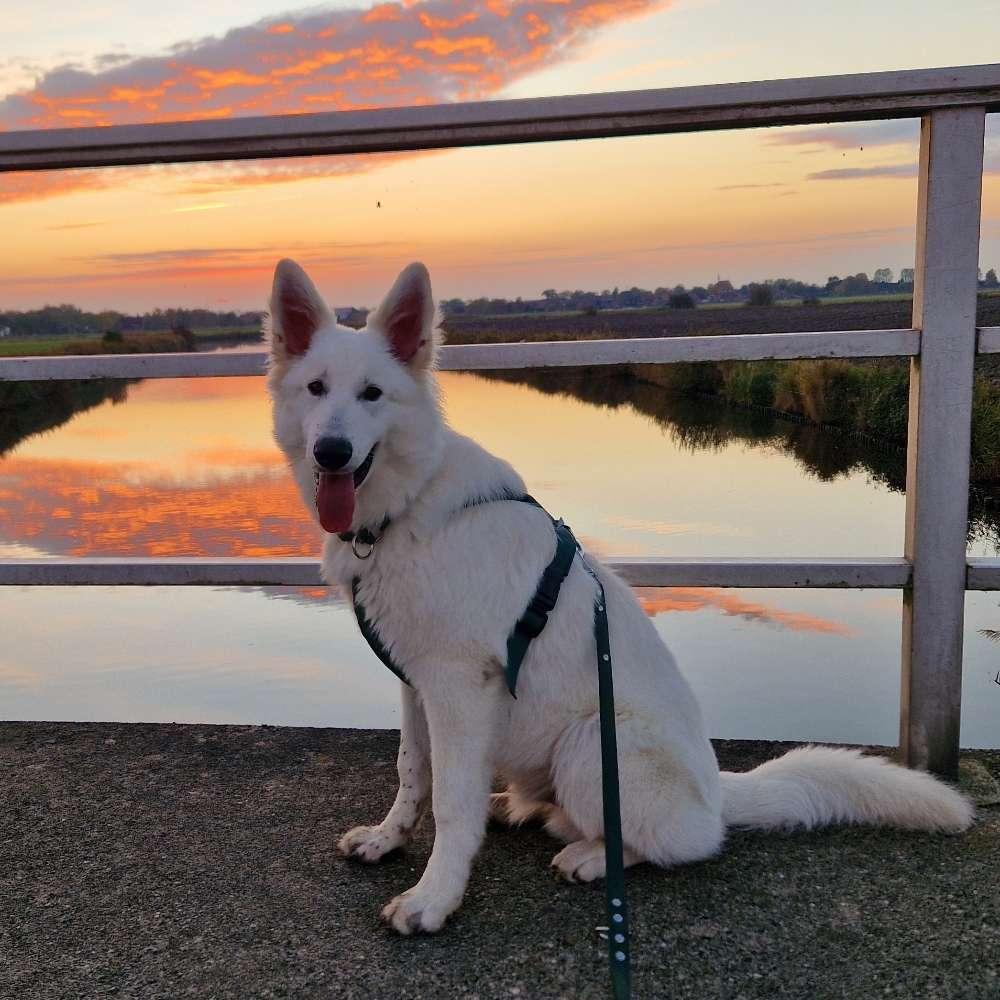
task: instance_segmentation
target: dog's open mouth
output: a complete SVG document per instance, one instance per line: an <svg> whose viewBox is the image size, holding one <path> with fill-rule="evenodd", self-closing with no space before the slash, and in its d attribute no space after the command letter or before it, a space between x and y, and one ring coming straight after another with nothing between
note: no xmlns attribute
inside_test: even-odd
<svg viewBox="0 0 1000 1000"><path fill-rule="evenodd" d="M370 471L377 445L371 449L361 465L352 473L332 473L319 470L315 470L315 502L321 525L326 532L333 534L349 530L354 516L356 490L361 486Z"/></svg>

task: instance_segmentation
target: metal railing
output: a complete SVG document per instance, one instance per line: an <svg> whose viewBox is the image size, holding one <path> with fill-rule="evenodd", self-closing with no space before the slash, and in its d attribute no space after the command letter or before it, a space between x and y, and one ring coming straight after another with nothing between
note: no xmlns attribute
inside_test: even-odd
<svg viewBox="0 0 1000 1000"><path fill-rule="evenodd" d="M966 559L966 542L973 369L975 353L1000 353L1000 328L976 329L975 320L985 114L1000 109L1000 64L552 98L232 120L0 133L0 171L393 151L888 118L921 117L912 329L452 346L442 349L442 367L450 370L833 357L909 357L911 362L904 554L900 558L699 560L686 558L617 559L609 562L633 586L888 588L904 591L900 747L905 762L951 776L958 768L964 591L1000 589L1000 559ZM311 559L185 558L0 559L0 585L317 585L318 561ZM0 380L262 375L264 352L232 355L174 354L0 359Z"/></svg>

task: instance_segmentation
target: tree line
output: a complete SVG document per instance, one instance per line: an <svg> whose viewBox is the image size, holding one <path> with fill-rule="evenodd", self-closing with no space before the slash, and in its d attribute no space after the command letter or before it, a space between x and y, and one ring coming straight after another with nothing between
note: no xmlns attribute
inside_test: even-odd
<svg viewBox="0 0 1000 1000"><path fill-rule="evenodd" d="M651 290L636 287L595 291L559 291L547 288L538 299L479 298L468 300L454 298L441 300L444 315L499 315L525 313L580 312L595 313L601 310L652 308L693 308L701 304L738 303L765 305L788 299L818 304L823 298L913 293L914 269L902 268L897 278L891 268L878 268L870 278L865 272L843 277L831 275L823 286L790 278L778 278L735 286L725 278L688 288L683 285L661 286ZM111 310L90 313L68 303L24 311L0 310L0 334L11 336L69 337L218 328L259 330L265 315L263 311L237 312L190 308L157 308L137 315ZM337 309L338 320L353 325L363 322L366 309ZM979 274L979 287L985 290L1000 290L996 268Z"/></svg>
<svg viewBox="0 0 1000 1000"><path fill-rule="evenodd" d="M260 327L264 312L213 311L205 309L159 308L140 314L129 314L111 310L88 312L69 304L43 306L39 309L23 311L0 310L0 331L7 330L10 337L35 336L50 337L93 336L108 333L125 334L133 332L161 332L169 330L193 330L209 328L237 328L256 329Z"/></svg>
<svg viewBox="0 0 1000 1000"><path fill-rule="evenodd" d="M737 303L764 305L783 300L801 300L805 302L818 302L824 298L848 296L868 296L912 293L914 277L913 268L902 268L897 279L891 268L878 268L870 278L865 272L843 277L835 275L829 277L824 285L804 282L790 278L777 278L735 286L725 279L689 288L683 285L661 286L651 290L634 287L626 289L615 288L599 292L578 290L570 291L544 290L540 299L511 299L483 297L469 300L454 298L442 300L441 306L445 315L497 315L525 313L578 312L592 313L602 310L647 308L693 308L700 304ZM982 289L1000 289L1000 282L994 267L978 277Z"/></svg>

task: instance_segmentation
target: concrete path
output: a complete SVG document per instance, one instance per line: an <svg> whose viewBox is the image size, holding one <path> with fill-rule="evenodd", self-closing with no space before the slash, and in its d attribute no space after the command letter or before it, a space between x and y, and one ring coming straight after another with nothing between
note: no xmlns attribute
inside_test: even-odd
<svg viewBox="0 0 1000 1000"><path fill-rule="evenodd" d="M606 970L594 927L604 922L601 888L561 885L546 870L556 847L540 830L490 830L463 907L443 934L433 938L399 939L378 924L379 905L416 881L429 851L431 830L422 831L410 851L372 869L344 862L333 851L337 835L352 824L380 819L394 793L396 736L387 732L233 726L0 723L0 998L273 998L501 998L586 1000L606 997ZM976 998L1000 998L1000 809L987 807L974 831L958 839L857 829L780 836L734 834L721 858L672 873L641 866L629 878L634 930L636 1000L740 998ZM724 767L741 770L784 750L779 743L721 743L717 746ZM1000 751L973 757L1000 777Z"/></svg>

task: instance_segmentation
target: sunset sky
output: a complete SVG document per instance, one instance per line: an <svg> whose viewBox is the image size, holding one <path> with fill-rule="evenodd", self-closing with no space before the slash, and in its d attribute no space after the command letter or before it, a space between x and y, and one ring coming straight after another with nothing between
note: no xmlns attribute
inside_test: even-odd
<svg viewBox="0 0 1000 1000"><path fill-rule="evenodd" d="M704 283L720 275L738 282L782 275L822 281L829 275L912 266L917 122L905 121L355 157L0 175L0 308L31 308L51 301L132 310L173 304L248 309L263 307L274 261L287 254L304 262L336 305L376 302L395 270L416 257L428 263L439 296L538 296L544 288L600 288ZM982 0L820 4L795 0L616 0L412 0L402 3L331 3L299 8L271 0L137 4L111 0L84 9L68 0L3 0L4 51L0 63L0 131L536 96L990 62L997 60L1000 5ZM1000 266L1000 121L988 121L981 266Z"/></svg>

